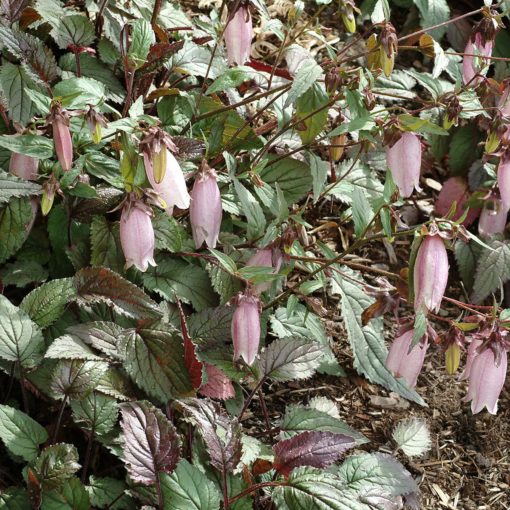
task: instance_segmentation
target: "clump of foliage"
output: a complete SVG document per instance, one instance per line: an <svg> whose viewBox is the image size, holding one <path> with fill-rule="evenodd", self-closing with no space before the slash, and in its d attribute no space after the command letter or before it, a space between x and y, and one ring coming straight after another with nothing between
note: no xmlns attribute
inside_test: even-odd
<svg viewBox="0 0 510 510"><path fill-rule="evenodd" d="M510 205L509 108L503 13L488 5L468 14L477 24L467 30L452 19L446 1L321 1L307 6L299 0L277 15L262 0L225 2L189 16L179 5L159 0L63 2L56 0L5 0L0 5L0 131L0 362L3 402L0 406L0 507L12 509L161 508L179 510L249 509L388 510L420 506L417 483L395 456L358 448L368 440L342 419L334 402L323 397L287 405L278 422L272 422L266 401L273 382L306 381L316 373L339 377L345 373L333 354L330 336L322 321L324 293L338 298L356 369L369 380L420 405L425 403L414 388L429 345L440 344L449 374L457 372L464 347L468 352L464 375L473 412L494 412L506 376L509 314L496 299L508 277L509 246L503 234ZM394 272L353 260L351 255L381 242L393 257L392 242L401 238L412 240L408 264L393 263ZM423 455L431 441L423 421L410 418L393 431L395 447L409 457ZM433 213L409 223L402 211L423 193L425 171L443 184ZM318 236L308 211L327 209L343 233L343 251ZM397 316L401 327L388 353L384 340L382 315ZM340 36L331 43L314 24L327 12L335 21ZM292 40L310 29L323 44L316 56ZM266 59L254 58L253 37L269 39L279 49ZM455 258L463 289L445 297ZM408 14L405 34L392 24L392 12ZM421 58L425 72L408 66L410 53ZM478 220L478 236L469 228Z"/></svg>

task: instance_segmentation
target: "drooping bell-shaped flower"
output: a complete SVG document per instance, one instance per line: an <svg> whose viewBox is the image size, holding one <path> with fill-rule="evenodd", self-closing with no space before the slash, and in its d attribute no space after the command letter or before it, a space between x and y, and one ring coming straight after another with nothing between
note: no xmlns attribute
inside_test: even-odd
<svg viewBox="0 0 510 510"><path fill-rule="evenodd" d="M130 197L123 207L120 222L120 237L122 249L126 260L125 268L127 269L133 265L138 269L144 273L147 269L149 264L155 267L154 255L155 237L151 219L152 211L149 207L140 200Z"/></svg>
<svg viewBox="0 0 510 510"><path fill-rule="evenodd" d="M417 312L423 307L431 311L438 311L447 285L449 268L447 252L442 238L437 234L429 234L423 240L418 250L414 268L414 290L415 294L414 307Z"/></svg>
<svg viewBox="0 0 510 510"><path fill-rule="evenodd" d="M242 294L238 294L236 308L232 320L231 328L234 350L234 361L242 357L248 365L252 365L258 352L261 332L260 321L261 308L260 307L260 300L248 290Z"/></svg>
<svg viewBox="0 0 510 510"><path fill-rule="evenodd" d="M500 200L495 199L485 203L479 219L478 230L480 237L487 238L504 231L507 221L508 211L503 206Z"/></svg>
<svg viewBox="0 0 510 510"><path fill-rule="evenodd" d="M464 369L460 377L460 380L466 380L469 378L472 365L474 360L478 354L478 348L483 344L483 340L481 338L473 337L472 338L468 348L466 362Z"/></svg>
<svg viewBox="0 0 510 510"><path fill-rule="evenodd" d="M422 151L419 137L415 133L404 132L398 141L392 146L387 148L386 154L387 164L391 172L394 181L403 197L408 197L413 193L413 189L421 191L419 184L421 165L421 155Z"/></svg>
<svg viewBox="0 0 510 510"><path fill-rule="evenodd" d="M271 273L276 274L280 270L283 259L282 251L278 248L272 248L268 247L263 249L257 250L255 254L247 261L246 266L252 266L273 267L274 269ZM253 292L258 295L268 290L271 286L271 282L265 282L254 285Z"/></svg>
<svg viewBox="0 0 510 510"><path fill-rule="evenodd" d="M415 387L418 376L422 368L424 361L426 352L428 348L428 341L426 336L420 341L409 352L413 337L413 330L411 329L402 334L394 340L390 348L385 364L388 369L398 378L400 377L404 379L409 387Z"/></svg>
<svg viewBox="0 0 510 510"><path fill-rule="evenodd" d="M498 167L497 174L497 181L503 207L504 210L508 211L510 208L510 156L506 154L501 157Z"/></svg>
<svg viewBox="0 0 510 510"><path fill-rule="evenodd" d="M497 414L497 403L506 378L507 366L507 353L502 349L498 361L492 348L488 347L476 356L473 361L469 373L469 382L468 391L463 400L467 402L471 401L471 409L473 414L480 412L485 406L490 414Z"/></svg>
<svg viewBox="0 0 510 510"><path fill-rule="evenodd" d="M195 245L197 249L201 247L204 241L209 248L215 248L219 235L222 217L222 208L220 191L216 179L216 173L204 163L199 174L196 179L191 193L190 218Z"/></svg>
<svg viewBox="0 0 510 510"><path fill-rule="evenodd" d="M242 65L249 60L251 51L251 43L253 36L253 30L251 13L247 4L241 4L233 15L229 12L229 20L224 32L224 38L227 50L227 54L229 65L237 64Z"/></svg>
<svg viewBox="0 0 510 510"><path fill-rule="evenodd" d="M505 81L504 88L498 102L498 108L504 116L510 116L510 82Z"/></svg>
<svg viewBox="0 0 510 510"><path fill-rule="evenodd" d="M53 107L48 117L48 120L52 127L54 145L57 158L63 170L68 171L72 168L73 156L73 151L72 140L69 125L69 115L66 110L62 109L60 104L56 103Z"/></svg>
<svg viewBox="0 0 510 510"><path fill-rule="evenodd" d="M29 180L37 180L38 176L38 172L39 160L35 158L18 153L12 152L9 165L9 171L13 174L22 179Z"/></svg>
<svg viewBox="0 0 510 510"><path fill-rule="evenodd" d="M492 54L493 44L492 40L488 40L484 41L482 35L478 32L474 35L474 39L470 37L464 50L463 71L463 78L464 84L468 84L474 86L478 85L482 81L482 77L480 74L486 65L486 57L490 57Z"/></svg>

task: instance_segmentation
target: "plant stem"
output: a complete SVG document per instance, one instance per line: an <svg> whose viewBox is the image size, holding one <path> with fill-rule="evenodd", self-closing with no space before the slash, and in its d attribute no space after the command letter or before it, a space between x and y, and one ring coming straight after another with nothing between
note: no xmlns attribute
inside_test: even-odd
<svg viewBox="0 0 510 510"><path fill-rule="evenodd" d="M263 393L262 392L260 388L259 389L257 393L259 397L260 404L263 414L265 422L268 438L272 441L273 437L272 434L270 421L268 412Z"/></svg>
<svg viewBox="0 0 510 510"><path fill-rule="evenodd" d="M159 472L156 475L156 488L158 499L158 505L160 510L164 510L164 502L161 489L160 476Z"/></svg>
<svg viewBox="0 0 510 510"><path fill-rule="evenodd" d="M264 482L253 485L242 491L231 498L230 497L229 503L232 503L254 492L266 487L275 487L284 486L288 484L285 482L269 481L271 482Z"/></svg>
<svg viewBox="0 0 510 510"><path fill-rule="evenodd" d="M80 55L79 51L77 51L75 52L76 68L76 73L77 77L81 77L81 68L80 59Z"/></svg>
<svg viewBox="0 0 510 510"><path fill-rule="evenodd" d="M90 435L88 439L86 454L84 462L83 467L81 478L82 483L86 484L85 483L87 479L87 473L90 462L92 449L94 438L95 431L93 426L91 430Z"/></svg>
<svg viewBox="0 0 510 510"><path fill-rule="evenodd" d="M55 429L52 440L52 444L55 444L57 439L65 407L65 406L67 402L67 395L65 395L60 407L58 416Z"/></svg>
<svg viewBox="0 0 510 510"><path fill-rule="evenodd" d="M230 503L228 495L228 482L227 473L224 467L222 470L222 486L223 492L224 510L229 510L229 503Z"/></svg>
<svg viewBox="0 0 510 510"><path fill-rule="evenodd" d="M265 377L263 377L257 384L255 387L246 399L242 408L239 414L238 419L239 423L241 421L243 416L249 405L254 396L261 387L264 381L265 381Z"/></svg>
<svg viewBox="0 0 510 510"><path fill-rule="evenodd" d="M154 27L157 25L157 20L161 8L162 0L155 0L154 8L152 13L151 22L151 26Z"/></svg>

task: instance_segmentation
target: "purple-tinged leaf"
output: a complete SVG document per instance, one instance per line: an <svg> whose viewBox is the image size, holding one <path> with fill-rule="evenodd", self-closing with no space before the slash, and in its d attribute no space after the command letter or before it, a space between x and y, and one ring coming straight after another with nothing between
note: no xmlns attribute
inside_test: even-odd
<svg viewBox="0 0 510 510"><path fill-rule="evenodd" d="M401 510L403 507L403 501L401 496L392 496L391 494L376 488L372 488L361 493L359 497L360 502L370 505L371 508L375 508L378 510Z"/></svg>
<svg viewBox="0 0 510 510"><path fill-rule="evenodd" d="M139 319L144 318L155 318L161 315L156 303L137 286L107 268L89 268L82 268L75 276L75 284L78 295L78 304L90 305L96 303L105 303L111 306L114 306L117 311L127 316Z"/></svg>
<svg viewBox="0 0 510 510"><path fill-rule="evenodd" d="M146 485L151 485L155 483L159 472L171 473L175 468L180 457L180 443L175 429L171 423L160 410L146 402L141 401L122 404L121 409L122 420L121 421L124 443L123 447L124 457L130 477L136 482Z"/></svg>
<svg viewBox="0 0 510 510"><path fill-rule="evenodd" d="M222 472L230 472L235 469L240 460L242 451L241 436L241 429L238 422L235 418L230 418L219 405L209 400L206 400L190 398L191 399L183 399L179 401L185 412L189 417L190 421L196 425L199 429L206 445L211 461L211 465Z"/></svg>
<svg viewBox="0 0 510 510"><path fill-rule="evenodd" d="M3 17L11 24L19 20L21 16L23 9L30 3L29 0L2 0L0 4L0 10Z"/></svg>
<svg viewBox="0 0 510 510"><path fill-rule="evenodd" d="M304 466L310 466L320 468L326 467L337 461L344 452L349 449L354 447L356 443L352 437L342 434L336 434L329 432L306 431L295 436L290 439L281 441L274 446L273 449L275 456L274 467L277 472L287 477L294 468Z"/></svg>

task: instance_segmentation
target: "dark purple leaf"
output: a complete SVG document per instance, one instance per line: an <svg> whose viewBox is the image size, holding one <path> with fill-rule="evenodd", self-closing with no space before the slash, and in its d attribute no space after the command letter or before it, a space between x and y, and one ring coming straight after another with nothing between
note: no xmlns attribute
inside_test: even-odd
<svg viewBox="0 0 510 510"><path fill-rule="evenodd" d="M90 223L95 215L104 214L117 206L124 195L122 191L112 187L102 186L98 186L95 188L97 197L81 200L73 210L73 217L83 223Z"/></svg>
<svg viewBox="0 0 510 510"><path fill-rule="evenodd" d="M335 462L347 450L354 447L356 443L352 437L342 434L337 434L329 432L307 431L286 440L281 441L273 447L275 456L274 467L278 473L287 476L294 468L302 466L310 466L319 468L323 468Z"/></svg>
<svg viewBox="0 0 510 510"><path fill-rule="evenodd" d="M18 21L24 8L29 4L29 0L1 0L0 7L2 15L11 24Z"/></svg>
<svg viewBox="0 0 510 510"><path fill-rule="evenodd" d="M185 399L179 401L185 412L191 420L199 429L206 445L211 461L211 465L220 471L231 472L238 464L240 460L242 451L241 438L241 429L238 422L235 418L230 418L219 405L209 400L189 398ZM221 437L217 432L221 429Z"/></svg>
<svg viewBox="0 0 510 510"><path fill-rule="evenodd" d="M175 136L171 138L178 149L178 157L185 160L194 159L199 159L203 157L205 150L205 145L202 141L190 138L179 136Z"/></svg>
<svg viewBox="0 0 510 510"><path fill-rule="evenodd" d="M75 282L75 286L78 294L78 303L88 305L101 302L115 307L118 312L133 318L138 319L156 318L162 315L156 303L137 286L107 268L88 268L84 268L77 272L74 278Z"/></svg>
<svg viewBox="0 0 510 510"><path fill-rule="evenodd" d="M171 473L175 468L180 457L180 443L175 429L171 423L160 410L154 407L146 401L126 403L121 405L122 424L124 443L123 447L124 457L130 477L136 482L146 485L154 484L159 472Z"/></svg>

